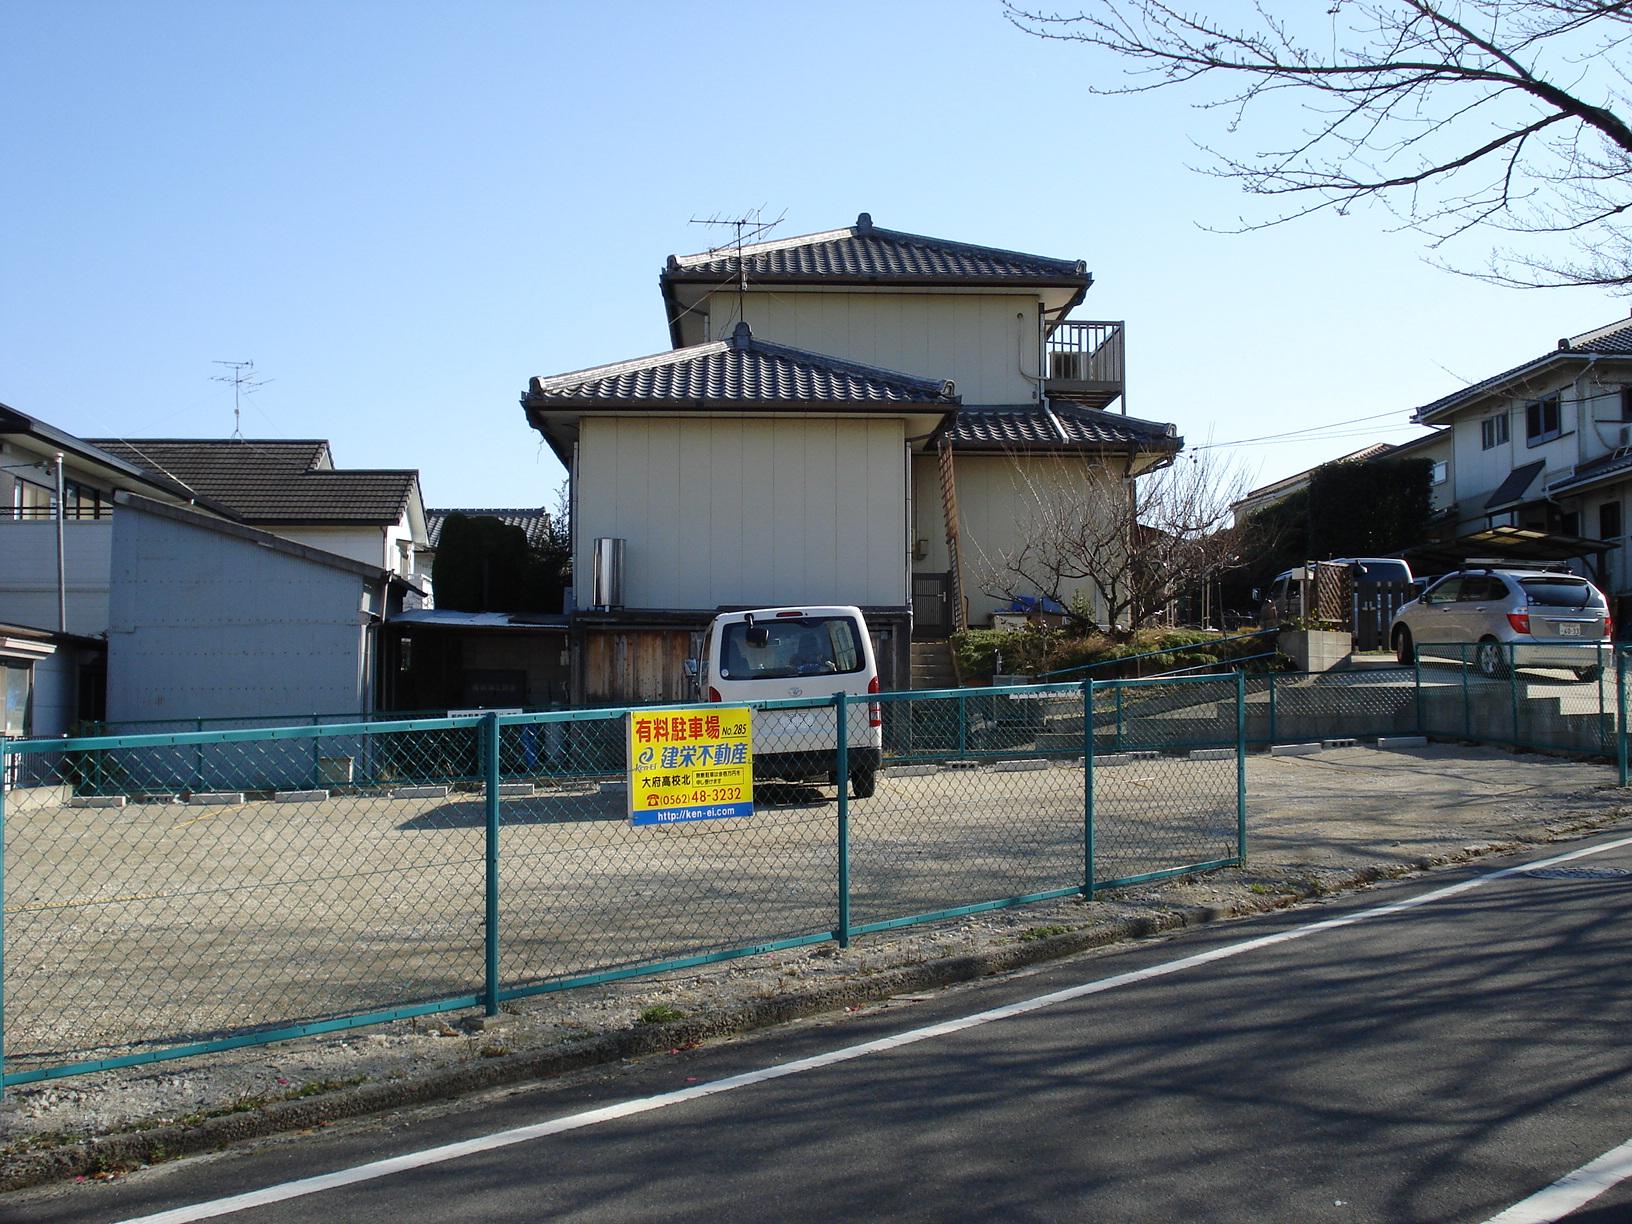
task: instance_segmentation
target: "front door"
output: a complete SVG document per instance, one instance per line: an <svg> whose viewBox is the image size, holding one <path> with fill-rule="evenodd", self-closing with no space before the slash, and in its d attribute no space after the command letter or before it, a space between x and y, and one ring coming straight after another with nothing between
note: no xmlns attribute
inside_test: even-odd
<svg viewBox="0 0 1632 1224"><path fill-rule="evenodd" d="M950 572L924 573L914 572L912 576L913 639L944 640L951 633Z"/></svg>

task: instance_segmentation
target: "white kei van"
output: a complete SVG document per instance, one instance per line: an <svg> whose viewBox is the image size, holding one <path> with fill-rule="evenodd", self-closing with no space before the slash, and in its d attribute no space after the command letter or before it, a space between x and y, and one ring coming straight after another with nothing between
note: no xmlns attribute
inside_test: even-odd
<svg viewBox="0 0 1632 1224"><path fill-rule="evenodd" d="M854 606L800 606L725 613L714 618L703 638L700 655L693 668L701 700L716 703L801 699L828 700L841 691L858 699L849 706L847 749L848 778L855 798L872 797L882 753L881 704L866 697L879 692L878 670L863 614ZM832 707L755 710L753 717L753 753L756 776L800 781L837 775L835 713Z"/></svg>

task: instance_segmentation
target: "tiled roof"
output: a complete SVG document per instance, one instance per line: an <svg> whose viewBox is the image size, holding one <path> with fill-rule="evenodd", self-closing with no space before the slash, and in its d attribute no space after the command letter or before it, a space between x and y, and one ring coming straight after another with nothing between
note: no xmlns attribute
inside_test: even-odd
<svg viewBox="0 0 1632 1224"><path fill-rule="evenodd" d="M808 405L853 409L884 405L927 404L946 407L958 402L951 382L932 381L754 339L746 323L739 323L731 338L634 360L551 377L532 379L525 401L529 408L662 406L711 407L777 406L791 408Z"/></svg>
<svg viewBox="0 0 1632 1224"><path fill-rule="evenodd" d="M945 429L955 449L978 450L1097 450L1105 448L1179 451L1184 443L1172 425L1057 401L1050 405L1026 405L998 408L962 409Z"/></svg>
<svg viewBox="0 0 1632 1224"><path fill-rule="evenodd" d="M505 525L519 527L525 532L529 545L536 547L542 543L550 522L550 514L543 508L441 508L426 510L428 544L433 549L438 547L441 530L448 516L458 514L470 517L491 517L500 519Z"/></svg>
<svg viewBox="0 0 1632 1224"><path fill-rule="evenodd" d="M876 228L868 213L862 213L853 227L742 247L742 263L750 282L782 282L811 279L833 282L872 282L1024 283L1086 287L1092 281L1083 262L1045 257ZM738 254L735 248L688 256L670 256L662 276L665 281L690 281L714 284L738 276Z"/></svg>
<svg viewBox="0 0 1632 1224"><path fill-rule="evenodd" d="M1561 339L1554 350L1415 409L1415 419L1421 421L1476 400L1486 393L1518 379L1554 368L1587 363L1593 355L1632 357L1632 317L1616 321L1573 337Z"/></svg>
<svg viewBox="0 0 1632 1224"><path fill-rule="evenodd" d="M328 443L320 440L200 439L99 439L93 444L127 461L166 476L224 506L249 523L360 524L396 523L405 511L419 474L412 470L331 469Z"/></svg>

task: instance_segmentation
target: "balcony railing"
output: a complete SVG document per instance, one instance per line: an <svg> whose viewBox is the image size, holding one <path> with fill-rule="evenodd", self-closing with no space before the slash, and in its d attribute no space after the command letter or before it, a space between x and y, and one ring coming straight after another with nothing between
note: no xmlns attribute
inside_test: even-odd
<svg viewBox="0 0 1632 1224"><path fill-rule="evenodd" d="M1060 323L1046 339L1047 374L1044 391L1051 397L1103 408L1124 395L1124 323L1120 321L1084 321Z"/></svg>

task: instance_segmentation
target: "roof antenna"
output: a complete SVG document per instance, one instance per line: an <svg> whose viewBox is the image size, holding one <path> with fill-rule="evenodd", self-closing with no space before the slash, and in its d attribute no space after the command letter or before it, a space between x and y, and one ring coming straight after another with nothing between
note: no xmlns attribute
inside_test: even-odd
<svg viewBox="0 0 1632 1224"><path fill-rule="evenodd" d="M769 223L763 220L764 204L738 218L729 218L717 213L707 218L694 217L689 219L690 224L735 228L735 237L731 243L710 248L709 254L714 254L734 246L737 267L738 321L745 321L744 302L747 284L746 268L743 253L744 245L768 233L785 219L786 209Z"/></svg>
<svg viewBox="0 0 1632 1224"><path fill-rule="evenodd" d="M230 368L231 373L211 377L212 381L232 384L234 389L234 429L231 437L236 440L243 441L241 426L241 398L254 393L274 379L257 380L252 377L254 366L253 360L237 361L218 361L211 362Z"/></svg>

